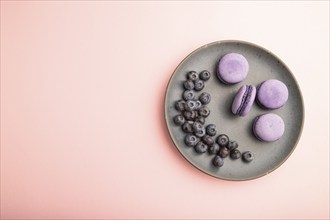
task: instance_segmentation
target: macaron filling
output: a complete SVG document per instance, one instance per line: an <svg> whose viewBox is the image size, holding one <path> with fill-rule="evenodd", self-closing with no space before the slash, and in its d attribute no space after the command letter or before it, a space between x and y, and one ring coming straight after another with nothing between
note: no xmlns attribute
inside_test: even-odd
<svg viewBox="0 0 330 220"><path fill-rule="evenodd" d="M243 85L238 91L233 101L232 106L232 110L233 114L241 116L243 116L247 115L250 110L251 110L253 103L255 99L256 93L256 89L254 86L250 85Z"/></svg>

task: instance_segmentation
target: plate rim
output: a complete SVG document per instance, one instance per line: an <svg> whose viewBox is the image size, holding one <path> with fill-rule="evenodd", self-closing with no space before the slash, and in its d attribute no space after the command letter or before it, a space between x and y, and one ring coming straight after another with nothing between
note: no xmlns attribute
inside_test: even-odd
<svg viewBox="0 0 330 220"><path fill-rule="evenodd" d="M181 61L176 67L172 73L167 83L163 103L164 118L166 126L166 129L170 137L171 141L182 157L192 165L200 171L208 175L218 179L229 181L237 181L237 182L257 179L267 175L271 173L277 169L285 163L295 150L299 142L302 135L303 130L305 121L305 108L304 101L301 88L297 80L292 72L288 66L279 57L269 50L259 45L247 41L230 39L232 40L224 40L214 41L201 46L194 50L184 57ZM214 175L210 172L207 172L196 165L186 158L184 154L176 144L173 139L174 139L171 132L169 128L168 120L171 120L167 116L166 110L167 108L167 103L166 103L169 91L169 87L176 72L182 66L184 62L188 59L194 54L201 50L214 45L221 44L227 44L225 43L243 44L257 48L262 50L269 54L278 60L284 67L289 73L295 83L297 87L297 90L301 100L302 108L301 110L302 114L301 124L297 138L293 146L291 151L287 154L283 160L282 160L271 169L259 175L252 176L248 178L235 179L229 178L221 177Z"/></svg>

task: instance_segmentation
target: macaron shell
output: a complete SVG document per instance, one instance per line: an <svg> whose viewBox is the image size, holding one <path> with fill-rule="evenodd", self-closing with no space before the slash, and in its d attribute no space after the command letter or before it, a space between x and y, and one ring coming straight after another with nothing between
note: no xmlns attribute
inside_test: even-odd
<svg viewBox="0 0 330 220"><path fill-rule="evenodd" d="M256 95L256 88L254 86L250 86L252 87L251 93L249 94L250 96L248 101L244 107L240 115L243 116L247 115L250 111L254 102Z"/></svg>
<svg viewBox="0 0 330 220"><path fill-rule="evenodd" d="M272 113L268 113L257 117L254 121L253 127L253 131L255 135L259 140L267 142L272 142L277 140L281 138L283 135L285 131L285 126L284 122L282 118L276 114Z"/></svg>
<svg viewBox="0 0 330 220"><path fill-rule="evenodd" d="M285 104L288 99L288 95L289 95L287 87L284 83L278 80L274 79L270 79L265 81L259 85L257 93L257 102L263 107L267 109L276 109L281 107Z"/></svg>
<svg viewBox="0 0 330 220"><path fill-rule="evenodd" d="M248 62L244 56L240 54L236 53L228 53L221 58L218 64L218 72L217 74L219 79L223 82L227 84L234 84L242 81L247 77L249 69L249 65Z"/></svg>
<svg viewBox="0 0 330 220"><path fill-rule="evenodd" d="M244 95L247 89L247 87L248 86L244 85L241 87L240 88L236 94L232 104L232 112L233 114L237 114L239 112L237 112L239 108L241 105L243 98Z"/></svg>

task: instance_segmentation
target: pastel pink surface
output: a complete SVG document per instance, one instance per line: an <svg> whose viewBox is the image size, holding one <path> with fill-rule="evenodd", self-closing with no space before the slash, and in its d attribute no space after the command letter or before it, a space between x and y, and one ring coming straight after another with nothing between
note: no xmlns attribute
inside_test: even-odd
<svg viewBox="0 0 330 220"><path fill-rule="evenodd" d="M329 2L150 2L86 1L1 1L1 187L1 219L224 219L329 219L329 214L329 94L328 90L329 56ZM294 74L300 85L305 99L306 117L304 132L294 153L279 169L262 178L244 182L231 182L216 179L200 172L185 161L173 145L165 128L163 104L167 82L179 62L193 50L207 43L224 39L237 39L249 41L265 47L284 60ZM322 99L315 98L315 91L324 94Z"/></svg>

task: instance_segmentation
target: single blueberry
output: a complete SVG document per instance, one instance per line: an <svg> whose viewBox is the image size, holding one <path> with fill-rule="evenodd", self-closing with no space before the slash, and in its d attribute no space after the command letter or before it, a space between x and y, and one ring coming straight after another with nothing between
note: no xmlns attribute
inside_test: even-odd
<svg viewBox="0 0 330 220"><path fill-rule="evenodd" d="M211 99L211 95L209 93L203 92L199 97L200 102L205 105L209 103L210 103Z"/></svg>
<svg viewBox="0 0 330 220"><path fill-rule="evenodd" d="M198 122L194 122L193 125L193 130L196 131L201 130L205 127L200 123Z"/></svg>
<svg viewBox="0 0 330 220"><path fill-rule="evenodd" d="M174 120L174 122L175 124L180 126L184 124L185 122L185 117L184 116L180 114L181 115L176 115L173 120Z"/></svg>
<svg viewBox="0 0 330 220"><path fill-rule="evenodd" d="M218 153L220 149L219 145L215 144L211 144L213 145L209 146L209 153L212 154L218 154Z"/></svg>
<svg viewBox="0 0 330 220"><path fill-rule="evenodd" d="M192 121L186 121L181 127L184 132L187 133L193 133L193 126L192 126L194 122Z"/></svg>
<svg viewBox="0 0 330 220"><path fill-rule="evenodd" d="M225 158L229 155L230 152L228 148L226 147L220 147L219 154L220 157Z"/></svg>
<svg viewBox="0 0 330 220"><path fill-rule="evenodd" d="M212 161L214 166L218 167L222 167L224 165L224 161L222 157L221 159L221 157L217 155L217 156L214 157L213 161Z"/></svg>
<svg viewBox="0 0 330 220"><path fill-rule="evenodd" d="M216 125L214 124L210 124L206 126L206 134L207 134L211 136L215 136L217 132L216 127Z"/></svg>
<svg viewBox="0 0 330 220"><path fill-rule="evenodd" d="M197 122L201 123L203 126L205 123L205 117L199 115L195 120Z"/></svg>
<svg viewBox="0 0 330 220"><path fill-rule="evenodd" d="M191 80L187 80L183 82L183 85L186 90L193 90L194 88L194 82Z"/></svg>
<svg viewBox="0 0 330 220"><path fill-rule="evenodd" d="M187 73L187 79L189 80L193 80L194 81L198 79L198 75L196 71L191 71Z"/></svg>
<svg viewBox="0 0 330 220"><path fill-rule="evenodd" d="M185 119L190 121L194 121L197 117L198 116L198 112L196 111L185 111L182 113Z"/></svg>
<svg viewBox="0 0 330 220"><path fill-rule="evenodd" d="M204 81L198 79L194 81L194 90L199 91L203 89L204 87Z"/></svg>
<svg viewBox="0 0 330 220"><path fill-rule="evenodd" d="M196 145L198 143L199 139L195 136L191 134L187 134L185 137L184 141L187 146L192 147Z"/></svg>
<svg viewBox="0 0 330 220"><path fill-rule="evenodd" d="M243 153L242 152L242 157L245 162L251 162L254 158L254 154L252 152L248 151L247 151Z"/></svg>
<svg viewBox="0 0 330 220"><path fill-rule="evenodd" d="M195 151L198 153L205 153L207 150L207 145L206 145L202 142L201 141L199 142L195 145Z"/></svg>
<svg viewBox="0 0 330 220"><path fill-rule="evenodd" d="M221 147L227 147L227 146L229 142L229 138L228 136L224 134L220 134L217 138L216 141L219 145Z"/></svg>
<svg viewBox="0 0 330 220"><path fill-rule="evenodd" d="M195 110L199 110L202 106L202 103L198 100L195 101L196 107L195 105Z"/></svg>
<svg viewBox="0 0 330 220"><path fill-rule="evenodd" d="M199 110L199 115L200 115L204 117L208 117L210 113L210 111L208 107L204 106L202 106Z"/></svg>
<svg viewBox="0 0 330 220"><path fill-rule="evenodd" d="M195 93L191 90L185 90L182 96L184 100L187 100L185 101L189 100L193 100L195 96Z"/></svg>
<svg viewBox="0 0 330 220"><path fill-rule="evenodd" d="M186 102L183 100L179 100L175 102L175 109L179 111L184 111L185 109Z"/></svg>
<svg viewBox="0 0 330 220"><path fill-rule="evenodd" d="M238 149L234 149L230 151L230 157L233 159L239 159L241 157L241 153Z"/></svg>
<svg viewBox="0 0 330 220"><path fill-rule="evenodd" d="M199 77L201 80L208 81L206 80L210 79L211 75L209 71L205 70L204 69L201 73L200 71Z"/></svg>
<svg viewBox="0 0 330 220"><path fill-rule="evenodd" d="M227 146L230 151L234 150L235 149L238 147L238 143L235 141L229 141L228 146Z"/></svg>
<svg viewBox="0 0 330 220"><path fill-rule="evenodd" d="M188 100L185 104L185 110L187 111L191 111L195 110L196 106L196 102L193 100Z"/></svg>
<svg viewBox="0 0 330 220"><path fill-rule="evenodd" d="M198 137L202 137L206 134L204 126L203 129L196 131L194 131L194 134Z"/></svg>
<svg viewBox="0 0 330 220"><path fill-rule="evenodd" d="M204 135L202 138L203 141L206 145L211 146L215 143L212 137L208 135Z"/></svg>

